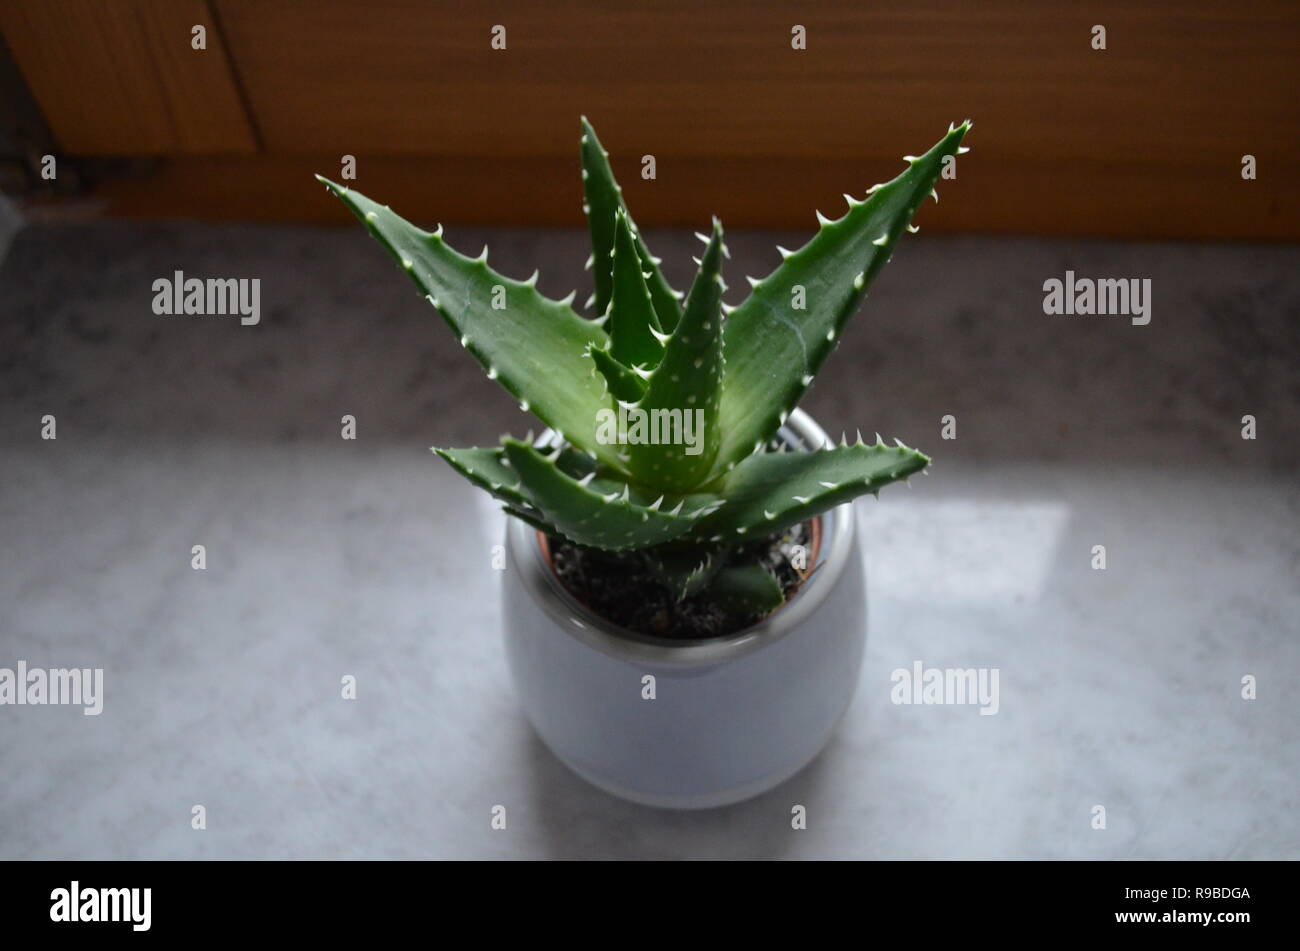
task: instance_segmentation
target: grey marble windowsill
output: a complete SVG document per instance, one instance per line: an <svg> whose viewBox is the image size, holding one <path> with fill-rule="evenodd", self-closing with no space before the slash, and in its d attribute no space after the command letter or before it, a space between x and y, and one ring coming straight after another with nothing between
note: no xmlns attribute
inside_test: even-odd
<svg viewBox="0 0 1300 951"><path fill-rule="evenodd" d="M858 506L868 550L871 631L860 690L836 741L809 769L770 794L728 809L678 815L620 803L571 776L534 738L513 700L501 650L492 549L503 529L496 508L428 453L428 446L486 444L536 425L484 376L360 229L111 223L30 227L16 237L0 275L0 665L105 667L106 708L97 718L66 707L0 707L0 858L465 857L1300 858L1300 285L1295 248L916 236L901 248L803 405L828 429L896 436L936 457L933 475ZM180 267L190 276L262 278L262 324L152 315L150 283ZM1041 282L1070 268L1083 275L1152 278L1153 322L1043 316ZM1001 711L892 705L889 673L912 663L1001 669ZM586 290L584 236L566 232L491 233L492 264L521 279L539 265L543 291ZM731 296L776 262L773 243L798 246L798 236L731 235ZM682 287L694 237L650 235ZM448 230L453 244L476 252L485 234ZM790 830L790 806L808 807L808 830ZM356 442L338 438L343 413L358 418ZM1241 415L1258 417L1259 439L1239 438ZM207 546L208 570L190 570L191 545ZM958 440L939 439L942 415L958 417ZM507 805L507 831L488 827L492 805ZM38 438L45 413L58 417L58 440ZM358 700L338 698L343 674L357 677ZM1107 546L1108 570L1090 570L1094 544ZM1244 674L1258 677L1258 700L1240 699ZM208 829L190 829L192 805L206 806ZM1107 808L1106 831L1089 827L1095 804Z"/></svg>

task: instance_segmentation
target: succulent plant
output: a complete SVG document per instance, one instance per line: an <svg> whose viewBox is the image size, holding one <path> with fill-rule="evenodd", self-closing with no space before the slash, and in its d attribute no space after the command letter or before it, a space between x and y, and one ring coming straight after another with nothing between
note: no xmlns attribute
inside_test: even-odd
<svg viewBox="0 0 1300 951"><path fill-rule="evenodd" d="M786 452L774 437L808 387L893 250L920 204L931 195L946 158L958 154L970 122L955 126L923 156L905 156L908 166L895 180L873 186L861 199L846 194L847 211L834 221L817 212L819 230L800 250L779 249L783 261L735 308L722 303L725 247L721 224L714 218L690 289L683 295L669 286L626 208L603 148L585 117L581 126L582 177L591 241L596 319L586 319L573 309L574 294L556 301L536 290L537 274L521 282L491 269L486 248L472 259L451 248L439 228L428 233L355 191L320 178L394 257L466 349L517 401L557 434L549 448L509 437L493 448L435 449L456 471L500 500L509 514L550 535L588 548L636 556L679 601L705 593L754 617L783 601L782 587L745 544L777 534L831 508L923 470L930 460L914 448L859 439L806 452Z"/></svg>

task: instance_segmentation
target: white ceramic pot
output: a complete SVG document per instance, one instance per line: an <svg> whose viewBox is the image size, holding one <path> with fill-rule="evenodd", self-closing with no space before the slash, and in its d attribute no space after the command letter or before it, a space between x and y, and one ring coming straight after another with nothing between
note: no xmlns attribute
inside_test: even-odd
<svg viewBox="0 0 1300 951"><path fill-rule="evenodd" d="M822 515L816 571L789 602L755 626L725 637L702 640L668 640L632 633L595 615L565 590L554 574L536 531L514 518L507 521L508 570L503 573L504 628L509 666L522 707L546 745L577 774L612 794L646 805L675 808L717 807L758 795L797 773L824 748L848 706L858 680L866 636L865 581L852 504L844 504ZM805 413L795 411L781 432L792 448L822 447L827 436ZM654 699L643 699L645 677L654 676Z"/></svg>

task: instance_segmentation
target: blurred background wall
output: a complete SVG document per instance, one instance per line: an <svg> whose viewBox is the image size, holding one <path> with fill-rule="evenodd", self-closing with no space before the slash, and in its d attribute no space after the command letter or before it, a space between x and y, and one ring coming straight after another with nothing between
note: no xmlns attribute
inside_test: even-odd
<svg viewBox="0 0 1300 951"><path fill-rule="evenodd" d="M4 186L31 206L76 196L104 215L343 221L347 212L323 195L310 173L338 174L345 154L356 157L356 187L381 195L411 217L477 225L579 225L580 188L574 172L578 115L593 119L642 225L698 226L716 212L729 226L808 227L813 206L833 213L848 182L858 191L899 172L901 153L928 148L953 121L976 119L969 143L980 156L960 169L963 200L926 210L926 230L1221 239L1295 239L1300 233L1300 160L1297 153L1300 5L1291 0L1052 4L1023 0L885 0L868 3L695 2L611 3L606 0L478 5L452 0L5 0L0 25L11 62L1 65ZM59 182L41 181L38 164L45 153L60 157ZM656 156L655 180L640 177L644 155ZM1245 155L1255 156L1257 179L1241 176ZM193 49L194 27L203 26L205 49Z"/></svg>

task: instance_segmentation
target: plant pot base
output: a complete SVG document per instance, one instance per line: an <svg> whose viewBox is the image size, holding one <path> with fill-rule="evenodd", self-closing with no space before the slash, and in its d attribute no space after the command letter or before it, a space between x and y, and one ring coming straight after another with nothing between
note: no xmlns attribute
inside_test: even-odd
<svg viewBox="0 0 1300 951"><path fill-rule="evenodd" d="M826 746L856 691L867 636L865 580L852 503L823 513L821 551L812 576L782 608L752 627L728 636L697 640L667 640L623 630L595 615L564 589L550 568L533 529L512 518L507 526L507 569L503 574L503 613L508 663L520 704L546 746L573 771L601 789L633 802L671 808L709 808L737 802L771 789L809 764ZM786 425L794 446L822 446L826 436L803 413L792 414Z"/></svg>

